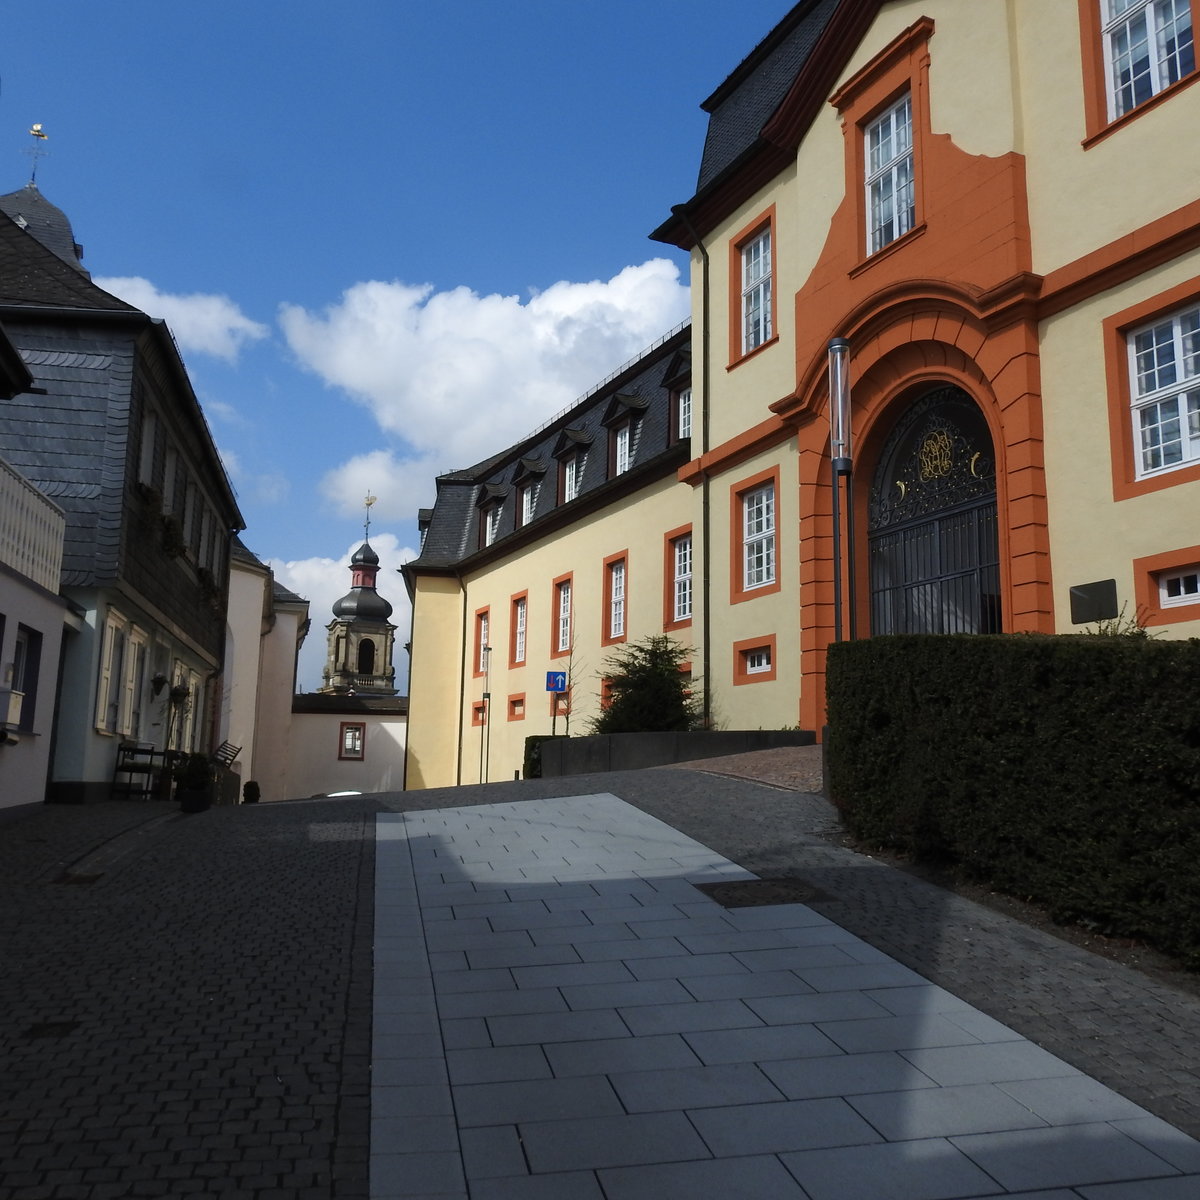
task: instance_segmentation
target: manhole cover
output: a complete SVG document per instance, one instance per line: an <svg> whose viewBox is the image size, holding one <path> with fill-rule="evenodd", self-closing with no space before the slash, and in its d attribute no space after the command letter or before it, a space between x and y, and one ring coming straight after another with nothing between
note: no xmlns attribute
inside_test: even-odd
<svg viewBox="0 0 1200 1200"><path fill-rule="evenodd" d="M730 908L791 904L805 904L813 901L830 899L829 895L801 879L782 877L774 879L742 880L708 884L693 884L700 890L722 906Z"/></svg>
<svg viewBox="0 0 1200 1200"><path fill-rule="evenodd" d="M79 1027L80 1022L66 1020L34 1024L24 1031L23 1036L29 1039L58 1038L67 1036Z"/></svg>

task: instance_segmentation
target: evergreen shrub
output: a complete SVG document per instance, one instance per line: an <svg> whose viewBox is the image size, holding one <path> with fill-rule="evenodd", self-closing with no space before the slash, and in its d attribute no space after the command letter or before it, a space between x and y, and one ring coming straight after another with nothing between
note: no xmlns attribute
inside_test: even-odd
<svg viewBox="0 0 1200 1200"><path fill-rule="evenodd" d="M892 847L919 860L954 862L967 877L1046 906L1054 918L1151 943L1200 970L1200 657L1200 640L1166 641L1125 637L1002 635L998 636L891 636L834 645L828 654L828 789L853 835L866 842Z"/></svg>

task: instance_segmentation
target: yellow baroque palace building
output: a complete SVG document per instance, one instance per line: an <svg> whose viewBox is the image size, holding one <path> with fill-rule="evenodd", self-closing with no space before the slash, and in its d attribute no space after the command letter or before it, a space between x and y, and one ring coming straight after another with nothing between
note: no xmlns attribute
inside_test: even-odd
<svg viewBox="0 0 1200 1200"><path fill-rule="evenodd" d="M408 787L513 778L528 733L585 732L602 701L605 660L615 645L665 631L685 644L710 723L729 730L823 725L825 647L847 633L1077 631L1096 618L1119 613L1166 637L1200 636L1200 176L1195 148L1200 106L1193 36L1200 0L808 0L795 6L702 106L710 117L696 191L651 236L691 252L693 320L532 438L469 470L440 477L420 556L404 569L413 602ZM849 436L831 455L830 343L845 344ZM546 693L548 671L566 673L569 692Z"/></svg>

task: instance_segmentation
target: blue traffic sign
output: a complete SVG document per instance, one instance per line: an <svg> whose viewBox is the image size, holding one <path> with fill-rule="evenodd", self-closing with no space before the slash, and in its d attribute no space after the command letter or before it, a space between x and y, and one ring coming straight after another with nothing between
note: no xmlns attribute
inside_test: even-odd
<svg viewBox="0 0 1200 1200"><path fill-rule="evenodd" d="M546 692L563 693L567 691L567 676L566 672L556 672L552 671L547 673L546 678Z"/></svg>

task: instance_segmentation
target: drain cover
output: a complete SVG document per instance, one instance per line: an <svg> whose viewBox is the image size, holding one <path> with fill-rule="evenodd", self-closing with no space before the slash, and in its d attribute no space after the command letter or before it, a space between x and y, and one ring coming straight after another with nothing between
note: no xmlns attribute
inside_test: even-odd
<svg viewBox="0 0 1200 1200"><path fill-rule="evenodd" d="M809 903L813 901L830 899L829 895L801 879L792 877L781 877L755 880L741 880L707 884L693 884L696 888L724 907L730 908Z"/></svg>

